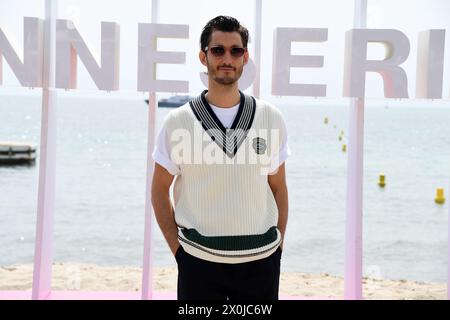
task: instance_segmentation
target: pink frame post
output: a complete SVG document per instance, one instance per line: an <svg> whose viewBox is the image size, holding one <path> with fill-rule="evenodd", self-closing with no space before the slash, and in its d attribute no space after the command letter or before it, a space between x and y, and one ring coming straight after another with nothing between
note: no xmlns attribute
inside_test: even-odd
<svg viewBox="0 0 450 320"><path fill-rule="evenodd" d="M144 241L143 264L142 287L142 300L152 300L152 278L153 280L152 271L153 261L152 218L154 213L153 211L151 193L151 185L154 169L154 161L151 155L155 144L156 109L157 104L156 93L149 93L148 120L148 137L147 160L146 202L145 207L145 220Z"/></svg>
<svg viewBox="0 0 450 320"><path fill-rule="evenodd" d="M348 163L347 172L346 236L345 264L344 287L344 299L362 299L362 254L363 250L362 231L363 178L363 152L364 130L364 112L365 98L350 98L349 119ZM355 0L354 15L354 28L366 28L367 4L367 0Z"/></svg>
<svg viewBox="0 0 450 320"><path fill-rule="evenodd" d="M45 299L51 294L51 283L53 244L53 229L55 185L56 143L56 114L57 102L56 104L57 93L55 87L55 26L57 10L57 0L46 0L45 5L44 40L43 83L41 131L39 181L36 234L33 278L32 299Z"/></svg>
<svg viewBox="0 0 450 320"><path fill-rule="evenodd" d="M153 272L153 259L152 222L152 218L154 214L152 205L151 190L151 185L154 169L154 161L152 157L152 154L155 144L156 119L157 99L155 92L149 92L148 119L148 130L147 165L146 193L145 216L144 244L143 261L142 290L142 300L149 300L153 299L152 281L153 277L152 270ZM159 0L152 0L152 11L151 22L155 24L158 20L159 10Z"/></svg>
<svg viewBox="0 0 450 320"><path fill-rule="evenodd" d="M262 21L262 0L255 0L254 4L255 6L255 21L254 25L255 31L254 29L255 34L254 57L254 61L256 68L255 80L252 85L253 87L253 94L255 98L260 98L260 83L261 71L260 73L261 67L261 43Z"/></svg>

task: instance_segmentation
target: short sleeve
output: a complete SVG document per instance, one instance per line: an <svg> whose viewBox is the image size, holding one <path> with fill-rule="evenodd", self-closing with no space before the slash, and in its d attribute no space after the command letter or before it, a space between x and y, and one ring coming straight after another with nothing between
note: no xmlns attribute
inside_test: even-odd
<svg viewBox="0 0 450 320"><path fill-rule="evenodd" d="M269 175L275 173L279 166L285 162L287 158L291 155L291 150L288 143L288 137L287 128L283 117L281 115L280 119L281 125L281 141L280 150L271 157L270 167L269 171Z"/></svg>
<svg viewBox="0 0 450 320"><path fill-rule="evenodd" d="M170 155L170 146L167 131L163 125L157 137L155 147L152 156L155 162L156 162L165 168L169 173L173 175L177 175L181 174L181 170L179 166L171 160Z"/></svg>

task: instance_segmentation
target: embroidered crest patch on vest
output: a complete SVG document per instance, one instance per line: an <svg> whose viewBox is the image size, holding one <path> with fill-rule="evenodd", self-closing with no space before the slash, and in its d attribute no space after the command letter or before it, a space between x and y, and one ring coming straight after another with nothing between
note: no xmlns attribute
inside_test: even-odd
<svg viewBox="0 0 450 320"><path fill-rule="evenodd" d="M264 154L264 153L266 150L267 149L266 140L260 137L255 137L257 138L253 138L253 141L252 146L256 153L259 154Z"/></svg>

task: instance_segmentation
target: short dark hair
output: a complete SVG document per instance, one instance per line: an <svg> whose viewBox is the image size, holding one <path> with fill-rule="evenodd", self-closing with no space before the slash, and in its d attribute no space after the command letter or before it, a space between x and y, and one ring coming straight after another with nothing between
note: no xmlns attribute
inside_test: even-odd
<svg viewBox="0 0 450 320"><path fill-rule="evenodd" d="M216 30L224 32L237 32L240 34L244 48L246 48L248 43L249 34L248 29L242 26L238 20L232 17L228 16L224 16L220 15L210 20L204 27L200 38L200 42L201 50L204 51L209 44L211 37L212 33Z"/></svg>

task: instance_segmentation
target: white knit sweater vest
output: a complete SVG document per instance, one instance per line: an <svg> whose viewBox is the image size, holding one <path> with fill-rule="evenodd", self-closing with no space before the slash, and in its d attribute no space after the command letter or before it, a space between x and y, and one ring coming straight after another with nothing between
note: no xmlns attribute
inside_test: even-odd
<svg viewBox="0 0 450 320"><path fill-rule="evenodd" d="M281 238L277 225L278 219L278 209L272 192L268 183L268 172L271 157L279 153L282 136L282 113L272 105L241 93L241 101L238 112L230 129L224 128L205 99L206 89L202 94L189 103L171 111L164 119L164 125L168 133L171 157L181 168L181 174L176 176L173 192L175 215L175 220L179 228L178 236L181 244L186 252L198 258L214 262L229 263L243 263L264 258L272 254L280 244Z"/></svg>

